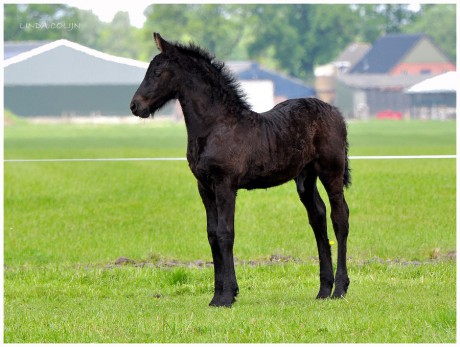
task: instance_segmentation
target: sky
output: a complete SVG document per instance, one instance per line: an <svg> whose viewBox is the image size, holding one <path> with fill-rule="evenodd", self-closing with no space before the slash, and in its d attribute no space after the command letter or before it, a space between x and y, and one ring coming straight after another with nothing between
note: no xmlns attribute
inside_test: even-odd
<svg viewBox="0 0 460 347"><path fill-rule="evenodd" d="M129 14L131 24L139 28L141 28L145 20L143 13L146 7L154 2L153 0L135 0L120 2L122 1L114 1L110 2L106 1L84 0L70 0L65 2L70 5L85 10L92 10L93 13L98 16L101 21L111 22L115 14L120 11L127 11Z"/></svg>
<svg viewBox="0 0 460 347"><path fill-rule="evenodd" d="M67 0L65 2L72 6L86 10L92 10L93 13L98 16L100 20L107 22L111 22L115 14L119 11L126 11L129 13L131 25L141 28L145 21L144 11L147 6L156 2L153 0L142 0L120 1L112 1L110 2L106 1L84 0ZM403 2L410 3L413 10L418 10L420 6L417 2L411 1L401 1ZM353 0L345 1L345 3L353 3ZM334 1L336 4L344 1ZM184 2L194 2L192 1L181 1ZM160 1L160 3L165 3L164 1ZM207 1L199 1L201 3ZM373 0L367 2L372 2Z"/></svg>

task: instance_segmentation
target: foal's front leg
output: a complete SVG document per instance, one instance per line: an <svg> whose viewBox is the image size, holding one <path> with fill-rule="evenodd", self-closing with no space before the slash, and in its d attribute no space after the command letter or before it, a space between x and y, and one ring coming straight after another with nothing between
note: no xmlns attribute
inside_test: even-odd
<svg viewBox="0 0 460 347"><path fill-rule="evenodd" d="M239 290L236 279L233 254L234 236L234 219L236 195L236 189L232 189L230 185L220 184L215 189L216 202L218 219L217 220L217 243L218 243L222 258L222 263L223 287L221 296L213 303L216 306L223 306L230 307L234 302Z"/></svg>
<svg viewBox="0 0 460 347"><path fill-rule="evenodd" d="M222 256L218 242L217 235L218 218L215 193L211 189L207 188L199 182L198 185L199 192L206 210L207 222L207 230L208 240L211 248L214 267L214 295L209 305L212 306L216 306L219 301L223 291L223 265Z"/></svg>

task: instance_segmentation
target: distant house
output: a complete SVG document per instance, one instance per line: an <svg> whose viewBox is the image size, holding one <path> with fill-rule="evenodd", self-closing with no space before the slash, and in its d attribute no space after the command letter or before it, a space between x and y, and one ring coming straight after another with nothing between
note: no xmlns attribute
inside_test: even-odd
<svg viewBox="0 0 460 347"><path fill-rule="evenodd" d="M400 75L433 74L433 75L455 70L455 66L443 52L433 42L426 34L389 34L378 39L372 46L372 47L350 71L350 74L377 74Z"/></svg>
<svg viewBox="0 0 460 347"><path fill-rule="evenodd" d="M315 89L309 86L301 80L286 75L276 71L271 70L261 67L258 63L252 62L233 62L231 61L226 63L227 67L235 74L240 81L268 80L273 82L274 88L275 103L283 101L287 99L295 98L310 97L315 96Z"/></svg>
<svg viewBox="0 0 460 347"><path fill-rule="evenodd" d="M345 74L349 72L363 56L367 53L371 46L370 44L362 43L351 43L343 50L335 60L328 64L315 67L314 71L315 79L315 84L316 94L318 98L328 103L334 104L336 100L337 76Z"/></svg>
<svg viewBox="0 0 460 347"><path fill-rule="evenodd" d="M129 103L140 82L144 77L148 64L131 59L112 56L66 40L60 40L49 43L38 45L31 49L25 49L15 54L10 50L6 50L10 57L4 61L4 105L14 113L23 116L67 116L90 115L129 115ZM16 44L16 51L20 50Z"/></svg>
<svg viewBox="0 0 460 347"><path fill-rule="evenodd" d="M129 102L144 77L148 63L111 55L65 40L51 42L6 42L4 46L5 55L4 66L4 94L5 106L14 113L23 116L41 116L62 117L96 115L118 116L123 115L130 115ZM315 90L299 80L261 67L254 62L228 62L227 66L241 82L242 86L255 110L264 111L272 107L275 103L290 98L315 96ZM162 112L166 114L181 114L178 105L171 105Z"/></svg>
<svg viewBox="0 0 460 347"><path fill-rule="evenodd" d="M380 113L400 113L406 117L410 116L412 98L404 92L411 86L437 74L455 70L455 66L442 51L432 41L426 34L389 34L378 39L353 67L344 73L337 72L335 89L334 102L348 117L361 118L373 117ZM335 61L340 61L338 57Z"/></svg>
<svg viewBox="0 0 460 347"><path fill-rule="evenodd" d="M339 73L346 73L355 67L355 66L362 58L371 48L371 45L367 43L353 42L346 47L332 63L332 65L336 67Z"/></svg>
<svg viewBox="0 0 460 347"><path fill-rule="evenodd" d="M405 90L411 86L426 79L428 75L404 75L394 76L382 74L344 74L337 76L337 81L335 89L335 98L334 103L342 112L348 118L368 119L375 116L380 112L385 111L402 113L407 118L410 106L410 99L409 95L405 94Z"/></svg>

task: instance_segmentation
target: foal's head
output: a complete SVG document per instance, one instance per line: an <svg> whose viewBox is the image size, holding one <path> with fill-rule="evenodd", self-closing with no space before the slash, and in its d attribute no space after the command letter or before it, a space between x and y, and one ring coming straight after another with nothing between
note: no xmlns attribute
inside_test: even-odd
<svg viewBox="0 0 460 347"><path fill-rule="evenodd" d="M177 43L172 44L164 40L157 32L153 34L156 45L160 52L151 62L144 78L133 98L130 105L133 114L142 118L146 118L162 107L165 103L172 99L180 98L180 92L186 90L188 94L193 93L198 97L202 97L227 103L234 110L250 109L245 100L245 95L240 89L238 83L222 62L217 61L212 54L201 48L192 44L187 46ZM208 88L198 93L197 86Z"/></svg>
<svg viewBox="0 0 460 347"><path fill-rule="evenodd" d="M172 99L177 98L177 93L179 81L179 77L174 71L174 67L177 63L177 59L172 58L177 48L163 39L158 33L154 33L154 39L158 48L161 53L155 56L150 63L143 81L142 82L134 95L130 105L131 110L134 115L144 118L148 117L163 106L167 102Z"/></svg>

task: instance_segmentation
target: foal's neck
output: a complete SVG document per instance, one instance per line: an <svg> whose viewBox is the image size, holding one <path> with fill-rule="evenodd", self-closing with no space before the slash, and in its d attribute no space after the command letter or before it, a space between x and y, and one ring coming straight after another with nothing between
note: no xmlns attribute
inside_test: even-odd
<svg viewBox="0 0 460 347"><path fill-rule="evenodd" d="M178 98L182 109L189 136L195 137L199 137L210 132L216 126L224 123L229 124L236 123L241 118L253 113L244 103L239 103L238 96L233 89L215 91L209 82L198 78L194 78L192 83L181 91Z"/></svg>

